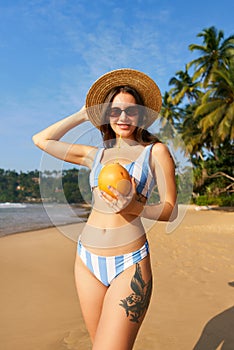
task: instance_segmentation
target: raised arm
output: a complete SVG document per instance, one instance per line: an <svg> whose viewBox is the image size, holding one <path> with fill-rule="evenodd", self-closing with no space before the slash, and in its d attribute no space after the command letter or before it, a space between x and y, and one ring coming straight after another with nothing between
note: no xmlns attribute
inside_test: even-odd
<svg viewBox="0 0 234 350"><path fill-rule="evenodd" d="M61 141L60 140L68 131L79 125L84 122L88 121L88 117L84 106L81 110L59 121L36 134L32 138L35 145L44 151L55 157L68 162L85 166L90 167L92 163L94 150L97 148L90 146L78 144L73 144Z"/></svg>

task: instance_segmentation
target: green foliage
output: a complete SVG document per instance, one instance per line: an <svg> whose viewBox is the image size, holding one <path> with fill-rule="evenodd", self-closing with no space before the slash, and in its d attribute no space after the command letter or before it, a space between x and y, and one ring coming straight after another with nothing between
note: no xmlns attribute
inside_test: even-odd
<svg viewBox="0 0 234 350"><path fill-rule="evenodd" d="M14 171L0 169L0 202L39 202L42 200L48 202L56 202L63 203L67 202L72 203L81 203L86 202L91 199L91 193L88 181L89 171L82 169L72 169L64 171L63 173L55 171L46 171L40 174L38 170L25 173L22 172L18 173ZM85 193L85 199L81 192ZM82 191L79 190L82 186Z"/></svg>
<svg viewBox="0 0 234 350"><path fill-rule="evenodd" d="M75 169L68 170L63 172L63 180L62 180L64 192L66 198L69 203L78 203L89 202L91 199L91 192L89 182L89 171L83 168L79 170Z"/></svg>
<svg viewBox="0 0 234 350"><path fill-rule="evenodd" d="M219 32L213 25L212 27L206 28L200 33L196 36L204 39L202 45L193 44L189 45L189 49L193 52L194 50L199 52L200 56L194 60L187 64L187 68L194 67L195 69L193 77L193 80L200 79L205 89L213 78L214 70L221 69L229 64L230 60L233 56L234 52L234 36L232 35L225 39L224 38L224 32L220 30Z"/></svg>
<svg viewBox="0 0 234 350"><path fill-rule="evenodd" d="M221 207L234 206L234 195L233 193L225 197L224 195L220 196L212 197L208 195L202 195L198 197L194 200L194 203L200 206L211 205L216 205Z"/></svg>
<svg viewBox="0 0 234 350"><path fill-rule="evenodd" d="M214 27L204 29L196 36L203 40L202 44L193 44L189 45L189 50L198 52L201 55L187 64L185 71L179 70L169 82L172 87L170 91L165 93L164 99L164 103L167 102L162 111L162 116L171 123L182 136L187 152L191 155L191 159L194 167L194 197L198 201L205 204L209 201L213 204L223 205L223 203L228 203L233 205L232 196L234 192L233 164L234 112L234 34L225 39L223 31L219 31ZM178 120L178 111L181 117Z"/></svg>
<svg viewBox="0 0 234 350"><path fill-rule="evenodd" d="M0 169L0 202L18 202L29 201L40 197L39 185L38 181L39 175L39 171L31 171L26 173L20 172L19 174L15 171Z"/></svg>

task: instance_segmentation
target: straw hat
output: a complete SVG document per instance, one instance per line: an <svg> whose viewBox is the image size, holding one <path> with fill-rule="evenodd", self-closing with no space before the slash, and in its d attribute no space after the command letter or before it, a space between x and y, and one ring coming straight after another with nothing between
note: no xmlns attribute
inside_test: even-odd
<svg viewBox="0 0 234 350"><path fill-rule="evenodd" d="M98 79L94 83L91 87L87 94L85 106L90 120L94 125L95 127L100 128L101 124L101 112L102 110L101 105L105 103L105 99L110 91L115 87L120 86L128 86L135 89L138 92L142 99L145 107L147 107L147 116L146 127L150 126L154 122L158 115L160 111L162 103L162 99L160 91L157 85L150 77L143 73L139 71L131 69L126 68L124 69L119 69L111 71L105 74Z"/></svg>

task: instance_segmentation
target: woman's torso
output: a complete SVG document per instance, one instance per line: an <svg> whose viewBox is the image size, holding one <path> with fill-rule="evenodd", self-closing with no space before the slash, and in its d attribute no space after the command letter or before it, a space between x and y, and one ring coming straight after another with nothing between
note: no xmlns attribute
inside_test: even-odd
<svg viewBox="0 0 234 350"><path fill-rule="evenodd" d="M139 248L145 239L145 232L140 217L128 214L115 213L111 207L101 198L97 184L97 178L102 167L107 164L117 162L126 167L132 177L136 177L139 184L138 189L145 194L149 192L149 187L155 182L150 167L150 157L152 145L145 146L139 145L129 146L122 148L115 147L108 149L97 150L96 157L96 161L94 158L93 168L91 171L91 186L95 186L92 189L92 209L85 228L82 233L81 240L83 244L97 252L97 249L103 249L107 252L117 251L119 247L125 246L126 249ZM139 183L143 181L143 186ZM147 198L143 196L146 202ZM96 175L96 181L94 178Z"/></svg>

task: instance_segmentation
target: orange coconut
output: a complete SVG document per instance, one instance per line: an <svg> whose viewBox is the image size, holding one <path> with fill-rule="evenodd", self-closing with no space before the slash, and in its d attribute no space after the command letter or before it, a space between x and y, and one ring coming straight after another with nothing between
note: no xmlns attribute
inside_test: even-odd
<svg viewBox="0 0 234 350"><path fill-rule="evenodd" d="M128 172L123 166L118 163L112 163L104 166L101 171L99 175L98 181L98 185L99 189L106 192L114 198L116 198L113 193L108 188L108 186L111 186L116 189L122 194L124 195L128 195L130 191L131 187L131 180L130 176Z"/></svg>

